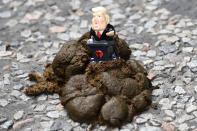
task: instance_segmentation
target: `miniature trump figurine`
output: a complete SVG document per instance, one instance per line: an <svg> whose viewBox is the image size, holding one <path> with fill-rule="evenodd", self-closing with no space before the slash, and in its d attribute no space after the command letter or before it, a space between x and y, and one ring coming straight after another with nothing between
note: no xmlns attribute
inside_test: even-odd
<svg viewBox="0 0 197 131"><path fill-rule="evenodd" d="M109 16L106 8L102 7L94 7L96 8L92 8L92 12L93 16L92 19L92 23L90 33L90 39L97 40L95 41L105 40L109 41L113 40L113 36L115 35L115 31L114 27L110 24L109 23Z"/></svg>

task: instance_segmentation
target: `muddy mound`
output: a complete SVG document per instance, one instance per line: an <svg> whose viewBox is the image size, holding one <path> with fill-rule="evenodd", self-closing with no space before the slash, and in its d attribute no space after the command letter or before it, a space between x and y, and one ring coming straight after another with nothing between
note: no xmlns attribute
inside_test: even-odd
<svg viewBox="0 0 197 131"><path fill-rule="evenodd" d="M60 94L61 98L61 102L67 111L70 118L75 121L83 123L84 122L91 123L106 124L112 126L120 126L125 123L130 122L135 114L140 112L146 109L151 103L151 93L153 88L150 81L146 76L147 72L137 61L133 60L128 60L131 52L124 40L119 39L117 35L114 37L115 43L115 49L117 53L121 58L108 61L97 62L93 62L89 63L90 57L90 51L86 44L88 37L88 32L81 37L78 41L71 41L64 45L58 53L55 58L52 64L47 65L43 75L43 77L37 74L29 74L30 80L36 81L38 83L26 89L25 93L28 95L37 95L43 93L56 93Z"/></svg>
<svg viewBox="0 0 197 131"><path fill-rule="evenodd" d="M151 90L151 84L144 74L145 70L140 70L140 72L135 72L132 62L126 61L122 59L117 59L119 60L106 61L98 63L90 63L86 69L86 73L82 75L76 75L71 78L63 88L63 92L61 100L62 104L66 107L69 115L73 120L81 122L90 122L94 120L99 118L99 122L106 123L113 126L118 126L125 122L130 121L134 115L140 111L144 110L151 102L151 96L150 98ZM135 60L133 63L137 63ZM142 67L138 67L142 69Z"/></svg>
<svg viewBox="0 0 197 131"><path fill-rule="evenodd" d="M87 63L89 62L90 57L90 50L83 44L73 40L74 41L70 41L66 44L64 44L60 51L57 54L52 64L53 69L55 74L60 77L68 77L72 75L79 74L83 72L85 68Z"/></svg>

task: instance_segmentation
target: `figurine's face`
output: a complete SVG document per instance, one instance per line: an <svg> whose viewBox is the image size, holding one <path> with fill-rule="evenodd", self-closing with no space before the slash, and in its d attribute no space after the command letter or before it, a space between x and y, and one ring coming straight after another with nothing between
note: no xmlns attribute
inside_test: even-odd
<svg viewBox="0 0 197 131"><path fill-rule="evenodd" d="M92 29L95 31L101 31L105 30L105 29L107 25L106 17L105 17L104 13L98 12L99 13L95 13L93 14L92 23Z"/></svg>

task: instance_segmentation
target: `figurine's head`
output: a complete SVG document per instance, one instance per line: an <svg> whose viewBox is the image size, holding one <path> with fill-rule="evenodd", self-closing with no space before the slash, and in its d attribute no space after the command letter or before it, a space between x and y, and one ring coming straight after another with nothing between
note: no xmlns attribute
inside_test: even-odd
<svg viewBox="0 0 197 131"><path fill-rule="evenodd" d="M96 31L101 31L105 30L106 27L109 22L109 16L106 8L102 7L94 7L96 8L92 8L92 15L93 13L92 22L92 29Z"/></svg>

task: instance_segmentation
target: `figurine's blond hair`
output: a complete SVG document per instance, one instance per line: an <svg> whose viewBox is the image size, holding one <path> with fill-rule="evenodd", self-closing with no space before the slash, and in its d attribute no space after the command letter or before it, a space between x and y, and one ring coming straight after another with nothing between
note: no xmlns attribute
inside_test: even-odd
<svg viewBox="0 0 197 131"><path fill-rule="evenodd" d="M103 13L106 19L107 25L110 21L110 17L109 17L107 9L104 7L101 6L99 7L92 8L92 14L97 13Z"/></svg>

